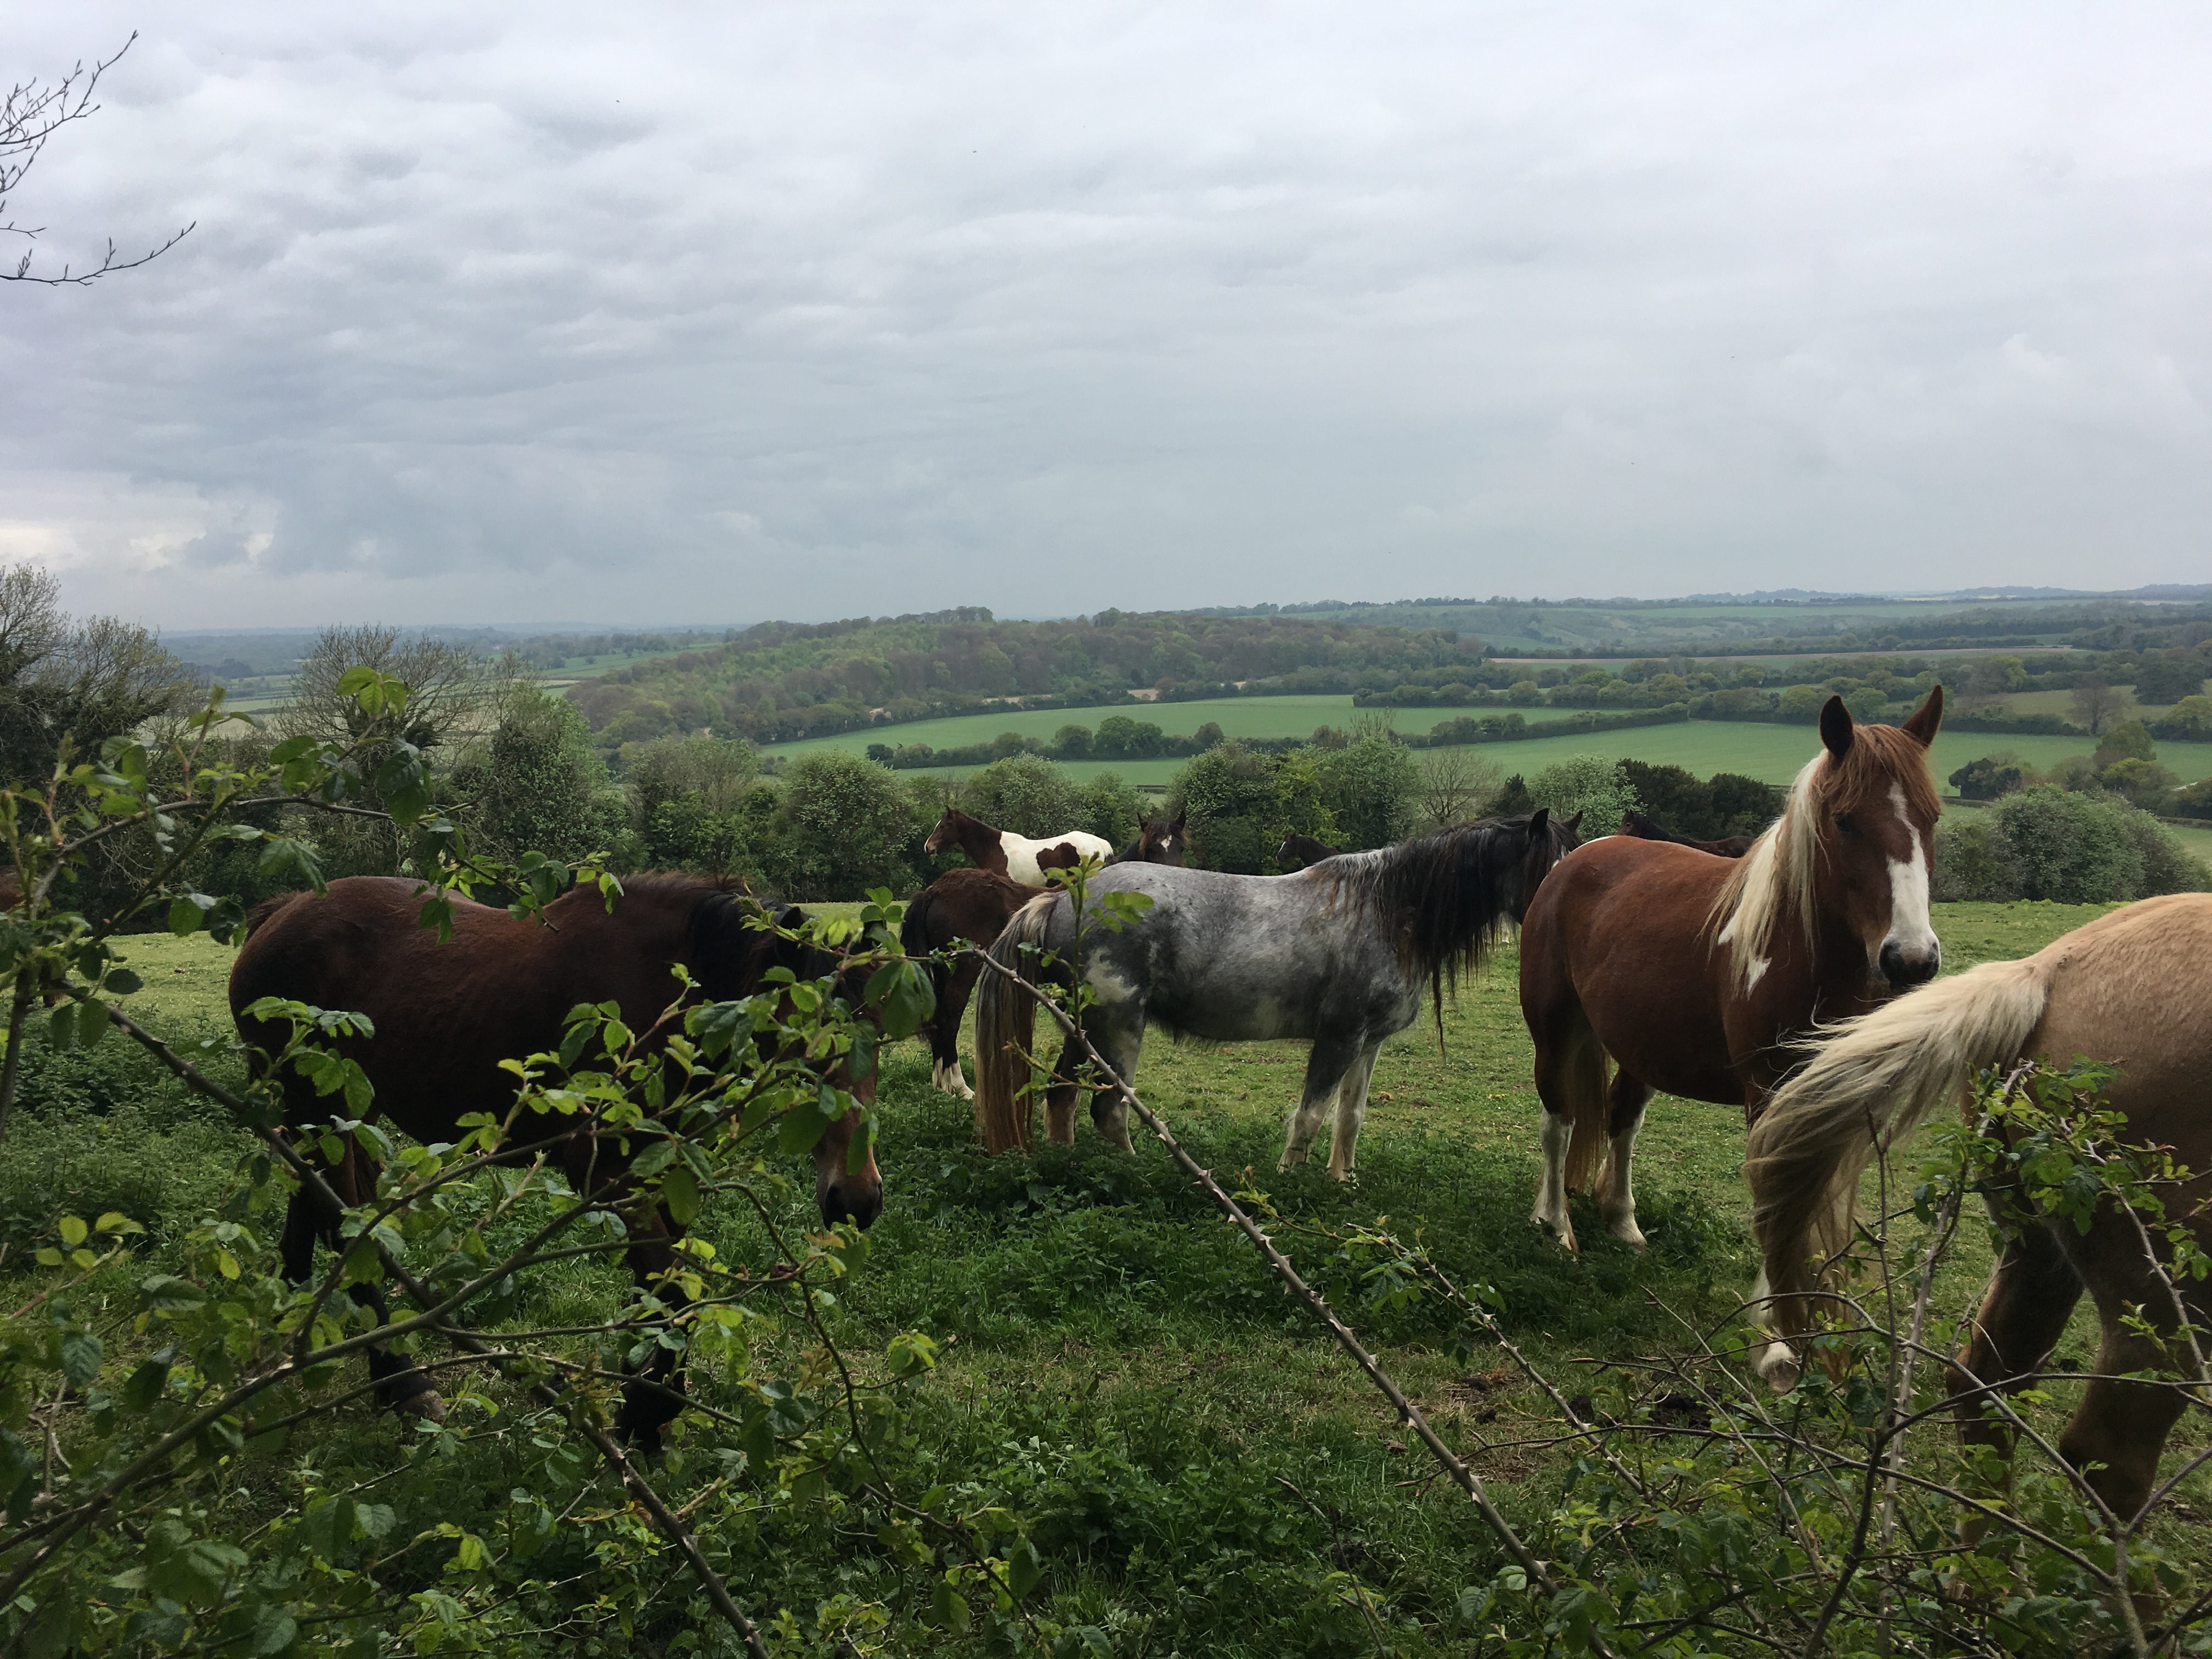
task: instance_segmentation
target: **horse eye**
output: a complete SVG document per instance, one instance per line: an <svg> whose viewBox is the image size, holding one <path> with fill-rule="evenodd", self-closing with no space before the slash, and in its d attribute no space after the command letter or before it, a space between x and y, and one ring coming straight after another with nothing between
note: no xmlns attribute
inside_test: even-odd
<svg viewBox="0 0 2212 1659"><path fill-rule="evenodd" d="M1836 823L1838 829L1846 834L1856 834L1857 830L1856 823L1851 814L1845 812L1840 812L1836 815Z"/></svg>

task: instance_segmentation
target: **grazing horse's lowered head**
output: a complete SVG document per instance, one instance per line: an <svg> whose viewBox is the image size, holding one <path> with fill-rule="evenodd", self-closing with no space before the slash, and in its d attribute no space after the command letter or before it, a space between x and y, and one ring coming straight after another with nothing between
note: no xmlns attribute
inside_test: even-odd
<svg viewBox="0 0 2212 1659"><path fill-rule="evenodd" d="M1331 847L1314 837L1294 831L1286 834L1276 853L1275 861L1285 870L1292 871L1309 866L1340 854L1341 849Z"/></svg>
<svg viewBox="0 0 2212 1659"><path fill-rule="evenodd" d="M1630 810L1622 815L1620 833L1626 836L1686 847L1721 857L1734 859L1744 856L1758 838L1751 836L1735 836L1711 840L1699 840L1671 832L1639 811Z"/></svg>

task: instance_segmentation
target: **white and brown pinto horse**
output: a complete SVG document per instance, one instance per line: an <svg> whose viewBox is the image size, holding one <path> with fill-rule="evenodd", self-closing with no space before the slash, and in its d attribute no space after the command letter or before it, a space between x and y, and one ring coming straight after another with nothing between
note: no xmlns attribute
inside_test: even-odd
<svg viewBox="0 0 2212 1659"><path fill-rule="evenodd" d="M1042 890L1048 886L1047 870L1071 867L1084 857L1093 856L1103 865L1114 860L1115 848L1102 837L1076 830L1037 841L994 828L950 805L925 842L925 853L935 858L957 845L974 866L1005 877L1029 889Z"/></svg>
<svg viewBox="0 0 2212 1659"><path fill-rule="evenodd" d="M1622 835L1586 843L1550 872L1531 902L1522 936L1521 995L1534 1048L1545 1168L1533 1216L1573 1249L1566 1190L1594 1180L1601 1214L1613 1235L1640 1248L1629 1166L1634 1139L1653 1091L1741 1107L1753 1121L1781 1080L1804 1059L1814 1026L1867 1012L1893 994L1936 977L1940 949L1929 920L1929 873L1939 800L1925 759L1942 714L1940 686L1901 727L1856 725L1839 697L1831 697L1819 717L1823 750L1797 775L1781 816L1740 860Z"/></svg>

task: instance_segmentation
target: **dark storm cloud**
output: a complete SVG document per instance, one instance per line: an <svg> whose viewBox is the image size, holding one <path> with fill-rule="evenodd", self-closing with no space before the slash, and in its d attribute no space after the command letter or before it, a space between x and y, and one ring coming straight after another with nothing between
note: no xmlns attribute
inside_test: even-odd
<svg viewBox="0 0 2212 1659"><path fill-rule="evenodd" d="M214 4L150 18L85 5L17 29L9 70L46 74L143 27L98 116L50 153L21 201L68 250L200 224L162 263L85 291L0 291L0 363L20 413L0 430L0 554L54 562L76 600L182 625L356 616L702 621L989 603L1008 611L1445 592L1650 592L1788 585L1926 586L1995 578L2102 585L2201 575L2212 479L2205 283L2212 258L2212 22L2189 9L1211 7L311 9Z"/></svg>

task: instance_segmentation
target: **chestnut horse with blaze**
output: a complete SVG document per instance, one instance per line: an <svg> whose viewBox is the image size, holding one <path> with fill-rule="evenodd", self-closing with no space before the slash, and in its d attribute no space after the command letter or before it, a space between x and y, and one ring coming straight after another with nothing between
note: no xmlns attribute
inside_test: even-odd
<svg viewBox="0 0 2212 1659"><path fill-rule="evenodd" d="M1754 1120L1770 1092L1804 1059L1804 1042L1814 1025L1864 1013L1893 994L1936 977L1940 956L1929 908L1934 827L1941 807L1925 758L1942 715L1941 686L1901 727L1856 725L1839 697L1831 697L1819 716L1822 750L1797 775L1781 815L1740 860L1723 860L1680 845L1618 836L1586 843L1550 872L1530 905L1522 936L1521 994L1543 1108L1544 1174L1532 1218L1575 1249L1565 1193L1594 1181L1601 1215L1613 1235L1640 1249L1631 1177L1631 1152L1652 1092L1741 1107Z"/></svg>
<svg viewBox="0 0 2212 1659"><path fill-rule="evenodd" d="M633 1031L648 1032L684 992L671 969L683 962L706 1000L728 1001L754 994L777 965L807 981L837 973L836 957L746 922L768 915L759 905L696 878L670 874L632 878L611 911L596 889L574 888L544 908L542 922L456 898L449 940L418 923L422 884L403 878L356 877L331 881L324 896L286 894L256 908L230 980L230 1004L241 1038L269 1054L286 1042L285 1027L250 1018L243 1012L264 996L367 1014L374 1035L339 1044L374 1085L372 1115L424 1144L459 1139L460 1118L477 1112L503 1118L512 1107L518 1082L499 1062L559 1048L568 1012L579 1004L615 1002ZM591 1183L628 1216L628 1264L641 1287L673 1267L681 1227L662 1206L628 1203L623 1162L586 1121L559 1120L546 1133L568 1132L560 1152L570 1183L580 1193ZM830 1125L814 1150L817 1204L825 1222L870 1225L883 1208L883 1183L871 1151L854 1171L847 1164L860 1115L857 1107ZM681 1370L659 1348L627 1387L616 1426L627 1438L652 1447L680 1407ZM308 1278L318 1239L338 1249L340 1218L304 1188L292 1200L282 1243L286 1274L297 1283ZM371 1348L368 1366L384 1406L441 1418L445 1407L426 1376L401 1358ZM352 1144L326 1178L341 1202L356 1206L374 1198L374 1164ZM328 1121L332 1103L294 1073L283 1079L288 1125ZM872 1100L876 1080L830 1067L827 1080L865 1103ZM862 1006L857 970L839 981L838 992L855 1010ZM356 1286L355 1295L386 1316L375 1286ZM794 906L774 918L779 927L795 927L805 917ZM682 1295L664 1283L657 1293L673 1305Z"/></svg>

